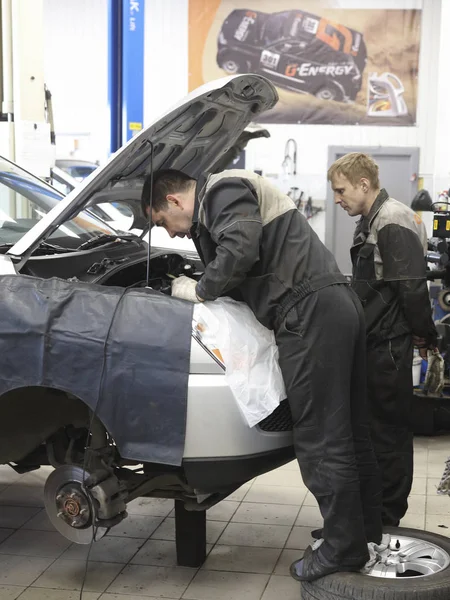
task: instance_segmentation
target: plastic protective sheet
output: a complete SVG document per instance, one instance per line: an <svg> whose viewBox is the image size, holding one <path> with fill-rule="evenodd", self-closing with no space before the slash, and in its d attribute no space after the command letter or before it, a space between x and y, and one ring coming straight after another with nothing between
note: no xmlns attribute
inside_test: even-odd
<svg viewBox="0 0 450 600"><path fill-rule="evenodd" d="M278 350L273 332L266 328L258 321L249 307L244 303L235 301L229 298L220 298L212 302L206 302L195 305L194 314L197 330L204 344L212 351L222 357L226 370L226 378L239 407L249 426L252 427L271 414L286 396L284 383L278 360Z"/></svg>
<svg viewBox="0 0 450 600"><path fill-rule="evenodd" d="M181 465L184 450L192 321L192 304L147 289L107 287L54 279L45 280L26 276L0 276L0 394L25 386L48 386L69 392L81 399L96 413L114 439L123 458L172 465Z"/></svg>

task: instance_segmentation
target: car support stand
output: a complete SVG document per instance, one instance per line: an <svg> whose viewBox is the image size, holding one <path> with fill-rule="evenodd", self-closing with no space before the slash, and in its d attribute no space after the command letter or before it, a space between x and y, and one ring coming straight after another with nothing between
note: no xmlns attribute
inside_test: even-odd
<svg viewBox="0 0 450 600"><path fill-rule="evenodd" d="M176 543L177 565L187 567L200 567L204 562L206 558L206 511L187 511L182 500L175 500L175 531Z"/></svg>

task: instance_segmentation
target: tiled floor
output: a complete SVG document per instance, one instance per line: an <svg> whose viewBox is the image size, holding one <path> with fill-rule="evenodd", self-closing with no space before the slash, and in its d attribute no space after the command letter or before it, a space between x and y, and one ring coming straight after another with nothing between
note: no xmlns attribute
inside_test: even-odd
<svg viewBox="0 0 450 600"><path fill-rule="evenodd" d="M299 600L300 587L288 575L289 564L311 543L310 531L321 524L321 518L314 499L304 486L295 462L257 478L237 491L225 501L208 511L208 557L202 569L176 567L172 501L140 499L129 505L130 516L92 547L83 600L136 600L144 598L159 598L195 600ZM49 470L45 468L19 477L10 467L0 467L0 600L78 600L88 548L72 544L53 530L43 510L43 485ZM450 437L420 438L415 441L415 475L409 511L401 525L427 529L450 537L450 498L436 495L436 486L443 472L445 460L450 453Z"/></svg>

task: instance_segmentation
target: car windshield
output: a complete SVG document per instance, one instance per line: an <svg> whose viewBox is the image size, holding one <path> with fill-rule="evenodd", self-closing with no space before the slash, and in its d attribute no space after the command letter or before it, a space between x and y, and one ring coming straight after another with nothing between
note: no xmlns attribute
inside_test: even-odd
<svg viewBox="0 0 450 600"><path fill-rule="evenodd" d="M271 44L286 37L285 33L288 28L291 13L286 12L284 13L279 13L268 17L262 28L262 40L264 45Z"/></svg>
<svg viewBox="0 0 450 600"><path fill-rule="evenodd" d="M5 159L0 157L0 246L14 244L37 223L40 219L54 208L64 196L51 186ZM87 211L80 211L72 220L68 221L56 229L48 238L48 242L70 249L78 248L81 244L101 234L115 234L116 231Z"/></svg>

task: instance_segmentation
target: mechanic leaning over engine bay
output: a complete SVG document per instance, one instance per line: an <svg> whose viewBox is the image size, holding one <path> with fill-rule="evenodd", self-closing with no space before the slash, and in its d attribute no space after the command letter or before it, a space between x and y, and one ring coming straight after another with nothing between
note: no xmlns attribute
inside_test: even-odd
<svg viewBox="0 0 450 600"><path fill-rule="evenodd" d="M328 174L334 193L335 201L351 216L362 215L356 226L351 254L353 269L353 287L364 306L367 334L368 395L371 418L371 435L382 478L383 498L382 519L385 526L398 526L408 507L407 499L411 490L413 475L413 434L410 419L413 396L412 365L413 359L413 345L417 346L422 357L427 359L427 349L435 349L437 333L433 320L426 276L427 233L420 216L404 204L390 197L385 189L380 189L378 166L371 157L361 153L351 153L340 158L330 167Z"/></svg>
<svg viewBox="0 0 450 600"><path fill-rule="evenodd" d="M199 282L183 276L172 281L172 295L192 302L211 301L225 294L247 303L261 323L274 331L293 421L294 447L304 482L317 500L324 520L323 541L307 549L303 558L291 564L291 575L298 580L312 581L333 572L361 570L369 559L368 543L379 544L382 539L381 506L381 486L377 464L370 438L366 394L366 368L364 316L359 300L338 268L333 256L320 241L292 200L263 177L247 170L228 170L194 180L177 170L160 170L145 180L142 196L142 210L149 217L150 191L153 185L151 219L155 225L164 227L172 237L192 237L206 270Z"/></svg>

